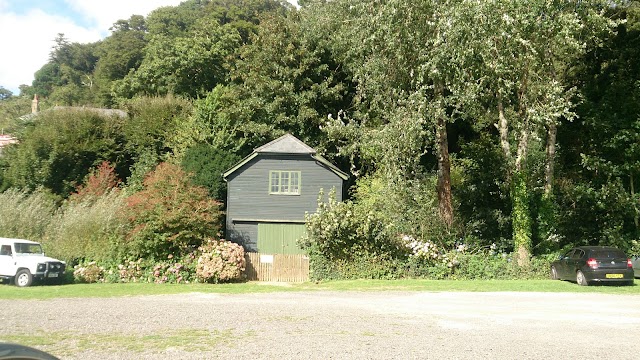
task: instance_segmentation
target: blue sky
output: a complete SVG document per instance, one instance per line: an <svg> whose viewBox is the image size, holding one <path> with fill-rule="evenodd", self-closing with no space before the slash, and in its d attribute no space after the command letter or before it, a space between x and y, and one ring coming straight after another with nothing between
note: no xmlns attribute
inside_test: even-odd
<svg viewBox="0 0 640 360"><path fill-rule="evenodd" d="M62 0L36 1L21 0L19 1L14 0L10 1L5 1L6 6L1 13L9 13L21 17L28 16L30 12L37 8L47 14L58 15L68 19L73 19L75 23L83 27L88 28L96 25L94 21L69 5L66 1Z"/></svg>
<svg viewBox="0 0 640 360"><path fill-rule="evenodd" d="M146 16L153 10L162 6L176 6L185 0L0 0L0 61L0 86L10 90L17 96L19 92L18 87L22 84L31 85L34 73L48 61L49 54L58 33L64 33L66 38L71 42L88 43L97 41L109 35L109 27L119 19L126 19L135 14ZM288 0L295 4L296 0Z"/></svg>
<svg viewBox="0 0 640 360"><path fill-rule="evenodd" d="M0 61L0 86L10 90L17 95L19 85L24 84L31 85L34 73L47 62L50 50L58 33L64 33L66 38L71 42L88 43L97 41L109 35L108 29L119 19L127 19L134 14L146 16L153 10L161 6L176 6L183 0L0 0Z"/></svg>

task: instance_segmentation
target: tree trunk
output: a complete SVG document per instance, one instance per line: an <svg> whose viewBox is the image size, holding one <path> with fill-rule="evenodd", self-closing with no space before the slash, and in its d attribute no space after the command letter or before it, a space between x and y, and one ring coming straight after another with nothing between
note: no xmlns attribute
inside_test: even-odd
<svg viewBox="0 0 640 360"><path fill-rule="evenodd" d="M442 219L448 227L451 227L453 220L452 197L451 190L450 161L449 156L447 131L446 128L446 122L441 116L437 120L436 135L438 151L438 189L439 211Z"/></svg>
<svg viewBox="0 0 640 360"><path fill-rule="evenodd" d="M532 235L530 214L529 211L529 202L527 180L523 171L516 171L512 176L511 192L512 206L512 220L514 243L517 264L522 267L529 265L531 250L531 235Z"/></svg>
<svg viewBox="0 0 640 360"><path fill-rule="evenodd" d="M449 229L453 223L453 213L451 187L450 160L448 147L447 122L444 113L444 107L442 103L443 92L443 88L440 84L436 89L437 94L440 105L440 109L441 113L437 115L436 124L436 140L438 164L438 182L437 186L439 206L439 212L442 219Z"/></svg>
<svg viewBox="0 0 640 360"><path fill-rule="evenodd" d="M522 127L520 131L516 157L514 166L515 171L512 177L511 191L512 203L512 220L517 264L522 267L529 265L532 245L532 237L531 216L529 206L529 197L526 174L525 164L527 156L530 134L529 121L525 99L525 95L527 91L527 79L525 75L521 81L521 87L519 90L519 103L520 107L519 111Z"/></svg>
<svg viewBox="0 0 640 360"><path fill-rule="evenodd" d="M634 180L633 171L631 171L630 174L630 190L632 199L634 206L634 222L636 229L637 232L639 228L639 213L637 205L637 203L635 195L635 191Z"/></svg>
<svg viewBox="0 0 640 360"><path fill-rule="evenodd" d="M548 132L546 147L546 156L545 177L545 181L544 194L548 197L552 196L553 188L553 181L555 158L556 148L556 144L557 126L554 120L552 120L549 125Z"/></svg>
<svg viewBox="0 0 640 360"><path fill-rule="evenodd" d="M502 96L498 90L497 100L498 98L498 113L499 119L498 128L500 135L500 141L504 157L507 164L510 165L511 163L511 151L508 136L508 122L506 117L504 113L504 106ZM508 180L511 176L506 176Z"/></svg>

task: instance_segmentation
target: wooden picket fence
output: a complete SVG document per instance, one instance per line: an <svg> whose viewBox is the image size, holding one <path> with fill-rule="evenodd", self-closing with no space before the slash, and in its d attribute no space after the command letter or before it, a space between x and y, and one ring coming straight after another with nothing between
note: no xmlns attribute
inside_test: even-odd
<svg viewBox="0 0 640 360"><path fill-rule="evenodd" d="M300 254L275 254L245 253L246 267L245 273L247 280L258 281L289 282L303 282L309 280L309 256Z"/></svg>

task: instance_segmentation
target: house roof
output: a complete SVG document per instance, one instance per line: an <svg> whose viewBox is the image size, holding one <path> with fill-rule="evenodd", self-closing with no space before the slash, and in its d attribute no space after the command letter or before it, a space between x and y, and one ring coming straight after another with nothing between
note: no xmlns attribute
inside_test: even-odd
<svg viewBox="0 0 640 360"><path fill-rule="evenodd" d="M255 149L254 152L259 153L274 153L297 154L314 154L317 152L315 150L307 145L289 133L266 144Z"/></svg>
<svg viewBox="0 0 640 360"><path fill-rule="evenodd" d="M73 111L89 111L93 112L102 116L109 116L122 118L126 118L127 112L123 110L118 109L114 109L98 108L90 107L58 106L54 106L54 107L41 111L24 115L20 117L20 120L26 121L31 119L39 115L40 113L50 111L70 110Z"/></svg>
<svg viewBox="0 0 640 360"><path fill-rule="evenodd" d="M257 148L250 154L224 173L223 176L226 182L227 177L242 167L260 154L286 154L309 155L319 163L326 167L344 180L347 180L349 176L327 160L321 156L316 154L316 151L294 136L290 134L285 135Z"/></svg>
<svg viewBox="0 0 640 360"><path fill-rule="evenodd" d="M0 134L0 148L8 145L18 143L18 140L14 137L8 134Z"/></svg>

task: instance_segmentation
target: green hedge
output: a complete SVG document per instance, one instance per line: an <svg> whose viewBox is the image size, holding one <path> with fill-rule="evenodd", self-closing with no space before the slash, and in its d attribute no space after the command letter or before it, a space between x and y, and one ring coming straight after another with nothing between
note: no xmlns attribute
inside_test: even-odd
<svg viewBox="0 0 640 360"><path fill-rule="evenodd" d="M372 254L366 254L347 260L330 261L320 256L311 256L311 280L386 279L414 278L440 280L444 279L477 280L546 279L549 275L550 263L555 256L535 257L531 259L530 266L526 267L520 267L515 263L511 254L456 254L453 258L452 264L427 262L413 257L401 259L395 259L388 256Z"/></svg>

